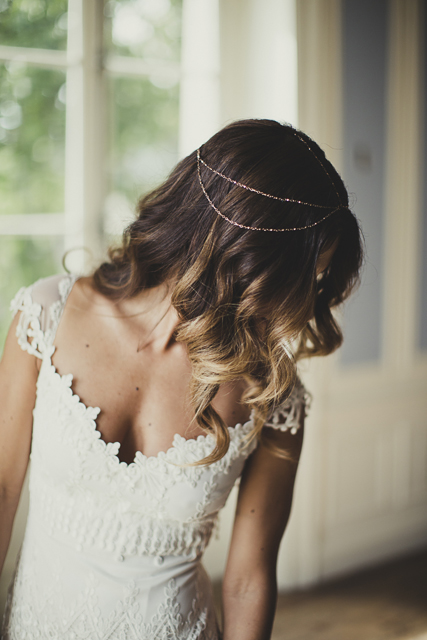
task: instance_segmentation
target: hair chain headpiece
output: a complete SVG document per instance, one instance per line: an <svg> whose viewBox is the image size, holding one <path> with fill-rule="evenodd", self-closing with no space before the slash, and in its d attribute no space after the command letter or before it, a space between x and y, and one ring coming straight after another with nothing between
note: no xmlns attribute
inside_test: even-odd
<svg viewBox="0 0 427 640"><path fill-rule="evenodd" d="M339 195L335 185L325 167L303 138L295 133L296 137L304 143L319 163L330 180L338 197L339 204L319 220L313 223L304 226L291 228L272 228L254 227L241 224L229 218L216 207L206 190L201 175L201 170L200 165L203 164L208 170L229 182L237 186L262 196L283 202L292 203L329 210L332 206L309 203L290 198L283 198L266 193L234 180L211 167L200 157L200 148L196 151L197 157L197 170L199 182L202 190L211 207L214 209L217 214L231 224L242 229L269 232L299 231L314 227L325 220L338 210L346 207L341 204Z"/></svg>

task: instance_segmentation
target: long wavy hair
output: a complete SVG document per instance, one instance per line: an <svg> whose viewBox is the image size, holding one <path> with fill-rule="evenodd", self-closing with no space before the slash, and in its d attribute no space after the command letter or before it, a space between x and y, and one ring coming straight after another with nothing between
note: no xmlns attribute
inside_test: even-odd
<svg viewBox="0 0 427 640"><path fill-rule="evenodd" d="M246 230L232 225L215 212L203 192L198 178L196 151L180 161L164 183L140 200L135 221L125 230L121 247L110 249L109 258L94 272L94 283L98 291L112 299L130 298L145 290L166 283L172 286L172 302L180 318L175 338L186 344L192 367L190 395L198 425L215 436L216 445L212 453L201 462L208 465L224 456L229 447L229 429L211 404L221 384L243 378L248 384L242 400L254 411L252 438L259 436L265 420L290 394L296 379L296 361L303 357L328 355L340 346L343 334L330 310L345 300L358 282L362 256L362 239L358 222L348 207L348 195L342 180L317 144L302 132L272 120L243 120L227 125L200 148L201 157L211 167L234 180L275 196L321 205L329 209L267 198L229 182L201 164L201 177L211 200L224 215L242 225L271 228L290 228L310 225L341 205L340 209L315 226L300 231L269 232ZM335 250L329 265L319 278L315 272L319 257L333 246Z"/></svg>

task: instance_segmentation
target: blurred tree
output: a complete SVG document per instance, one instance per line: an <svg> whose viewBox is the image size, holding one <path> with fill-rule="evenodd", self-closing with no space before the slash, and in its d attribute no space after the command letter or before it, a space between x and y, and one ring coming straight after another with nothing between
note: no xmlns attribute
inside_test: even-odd
<svg viewBox="0 0 427 640"><path fill-rule="evenodd" d="M179 97L179 67L182 0L112 0L104 3L104 40L105 54L142 58L154 71L143 78L115 76L108 79L110 186L105 208L107 238L117 238L139 195L151 188L165 177L177 160ZM11 60L0 65L0 215L64 212L64 198L66 87L66 72L36 67ZM59 271L63 249L63 238L50 237L2 236L0 240L0 348L10 319L8 309L9 301L20 287L29 284L39 278ZM0 0L0 44L17 47L64 50L67 45L67 0Z"/></svg>
<svg viewBox="0 0 427 640"><path fill-rule="evenodd" d="M141 193L149 190L164 178L177 161L177 144L179 87L177 82L166 88L155 86L156 79L142 79L116 78L109 81L111 126L110 130L112 138L111 151L111 189L125 194L133 204Z"/></svg>
<svg viewBox="0 0 427 640"><path fill-rule="evenodd" d="M181 22L182 0L111 0L106 2L104 12L106 19L104 32L106 50L110 53L159 61L179 62L181 45Z"/></svg>
<svg viewBox="0 0 427 640"><path fill-rule="evenodd" d="M0 41L2 45L43 48L50 49L65 49L67 40L67 0L0 0Z"/></svg>
<svg viewBox="0 0 427 640"><path fill-rule="evenodd" d="M28 67L24 64L13 61L0 66L0 214L61 212L64 208L64 161L65 139L65 73L58 71Z"/></svg>
<svg viewBox="0 0 427 640"><path fill-rule="evenodd" d="M139 196L163 180L178 160L179 90L179 69L181 42L181 22L182 0L114 0L105 3L105 20L104 37L106 52L113 55L141 58L152 65L153 71L147 78L112 77L108 80L110 128L110 192L106 205L106 229L108 235L110 228L120 229L120 224L111 223L117 215L115 208L123 209L123 223L127 222Z"/></svg>

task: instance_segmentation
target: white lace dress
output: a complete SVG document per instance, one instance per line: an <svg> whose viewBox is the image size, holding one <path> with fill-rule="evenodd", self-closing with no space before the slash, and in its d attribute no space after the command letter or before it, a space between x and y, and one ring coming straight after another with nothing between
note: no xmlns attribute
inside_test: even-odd
<svg viewBox="0 0 427 640"><path fill-rule="evenodd" d="M210 583L201 562L202 554L208 543L217 517L256 443L245 447L245 437L252 428L252 421L230 427L230 448L222 459L208 466L182 466L207 456L214 448L214 438L208 435L188 440L176 434L169 450L148 458L138 451L131 465L118 460L119 443L104 443L95 423L101 408L85 406L72 391L73 374L59 375L52 363L55 335L67 297L76 279L73 275L50 277L18 292L11 305L13 312L22 311L16 333L21 348L41 359L33 426L30 475L30 506L25 536L9 594L3 622L3 640L108 640L216 640L220 637L215 616ZM305 389L299 384L288 400L273 416L269 426L295 432L305 403Z"/></svg>

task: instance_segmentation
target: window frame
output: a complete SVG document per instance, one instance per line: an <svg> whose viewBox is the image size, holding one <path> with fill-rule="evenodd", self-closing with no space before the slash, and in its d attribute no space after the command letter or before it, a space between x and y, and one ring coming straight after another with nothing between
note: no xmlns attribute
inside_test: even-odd
<svg viewBox="0 0 427 640"><path fill-rule="evenodd" d="M77 248L90 248L91 256L85 251L70 252L66 265L73 271L82 272L89 264L100 259L104 251L103 224L104 205L108 187L108 169L107 162L109 143L107 99L107 80L112 77L148 78L153 74L176 78L180 78L180 65L174 62L148 61L141 58L107 53L104 46L104 0L68 0L68 28L67 45L65 51L0 45L0 62L20 61L32 67L65 71L67 91L65 121L64 211L55 213L35 213L0 215L0 235L21 236L63 236L65 252Z"/></svg>

